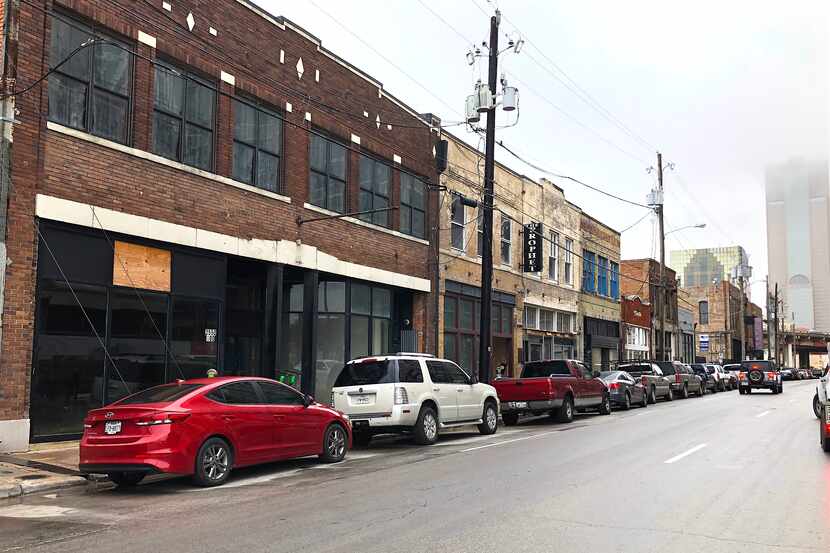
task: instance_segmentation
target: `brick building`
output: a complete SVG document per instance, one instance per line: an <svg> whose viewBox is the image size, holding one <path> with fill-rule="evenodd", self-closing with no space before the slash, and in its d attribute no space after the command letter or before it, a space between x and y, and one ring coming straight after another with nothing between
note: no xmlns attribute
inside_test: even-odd
<svg viewBox="0 0 830 553"><path fill-rule="evenodd" d="M620 348L620 319L621 315L620 300L620 233L602 223L582 211L580 220L582 271L581 275L580 312L582 320L581 351L586 364L596 370L608 370L613 362L618 359Z"/></svg>
<svg viewBox="0 0 830 553"><path fill-rule="evenodd" d="M740 357L740 309L741 293L738 287L726 281L707 286L683 288L681 294L684 300L694 306L692 310L694 315L696 347L696 358L711 362L737 362ZM757 348L756 331L756 319L762 319L762 311L760 307L750 302L744 294L745 310L745 354L751 356L763 356L763 326L760 334L761 348Z"/></svg>
<svg viewBox="0 0 830 553"><path fill-rule="evenodd" d="M567 202L561 189L549 181L536 182L497 163L495 169L495 187L493 237L492 368L504 366L504 376L515 374L519 363L529 359L576 357L577 278L579 267L579 210ZM479 365L478 345L480 308L481 242L481 198L483 190L479 165L482 154L453 135L444 135L449 141L447 170L441 177L441 183L448 188L440 202L441 229L439 262L440 284L439 354L456 361L467 371L476 372ZM524 273L522 263L524 225L533 222L542 224L542 272Z"/></svg>
<svg viewBox="0 0 830 553"><path fill-rule="evenodd" d="M622 297L621 302L622 353L621 360L637 360L648 359L650 354L650 343L652 332L652 313L651 304L634 295Z"/></svg>
<svg viewBox="0 0 830 553"><path fill-rule="evenodd" d="M10 161L4 168L3 192L13 183L4 238L7 249L0 358L0 451L26 447L28 442L78 436L85 411L138 389L183 376L201 376L212 367L221 373L276 376L325 401L344 358L414 348L435 352L434 272L437 195L431 185L437 181L430 124L386 91L381 83L323 47L319 39L284 18L272 16L246 0L133 3L63 0L15 3L4 17L4 91L21 93L6 100L4 114L15 113L16 125L3 124L5 138L13 138ZM398 208L356 217L343 214L392 206ZM25 92L21 91L53 68L49 77Z"/></svg>
<svg viewBox="0 0 830 553"><path fill-rule="evenodd" d="M623 275L621 280L622 294L627 295L637 295L652 305L652 333L650 357L657 360L664 359L668 360L679 359L680 349L677 344L678 336L678 304L675 272L667 267L665 271L665 281L668 285L665 293L661 295L659 286L660 278L660 267L658 261L651 259L622 260L620 271ZM661 339L659 328L661 300L666 302L664 332L665 340ZM663 343L668 344L663 358Z"/></svg>

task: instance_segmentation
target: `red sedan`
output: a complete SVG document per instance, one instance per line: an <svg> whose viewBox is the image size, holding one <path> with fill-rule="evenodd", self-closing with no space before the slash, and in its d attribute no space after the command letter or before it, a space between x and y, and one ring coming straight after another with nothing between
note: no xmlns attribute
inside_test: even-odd
<svg viewBox="0 0 830 553"><path fill-rule="evenodd" d="M84 473L105 473L116 485L135 485L150 473L191 474L197 484L205 486L219 485L227 479L232 468L291 458L316 455L324 462L339 462L344 458L352 440L350 422L341 413L313 401L310 397L274 380L244 377L222 377L187 380L146 389L100 409L90 411L84 422L84 432L80 445L80 471Z"/></svg>

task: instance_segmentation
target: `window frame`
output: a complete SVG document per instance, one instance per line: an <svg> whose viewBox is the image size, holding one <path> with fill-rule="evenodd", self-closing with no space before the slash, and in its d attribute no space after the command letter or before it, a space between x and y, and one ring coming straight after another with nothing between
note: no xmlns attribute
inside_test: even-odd
<svg viewBox="0 0 830 553"><path fill-rule="evenodd" d="M360 153L358 169L358 211L368 211L376 209L389 208L391 205L391 195L393 183L393 169L387 164L365 153ZM391 228L391 218L388 211L360 215L359 218L365 222L377 225L386 228ZM388 172L387 179L387 195L385 196L378 191L378 183L376 169L377 164L385 167ZM371 166L371 175L369 181L369 188L364 187L364 177L363 172L364 164L364 160ZM369 194L370 202L370 206L367 210L361 205L363 194ZM385 219L385 222L379 222L380 218ZM376 205L379 198L381 205Z"/></svg>
<svg viewBox="0 0 830 553"><path fill-rule="evenodd" d="M414 174L401 170L399 180L399 230L403 233L418 238L426 240L428 224L427 217L427 212L429 201L427 184L424 179ZM410 190L410 202L404 201L404 196L403 191L405 184L405 179L407 185L412 186L419 183L423 190L423 207L415 206L411 200L412 195ZM420 229L420 233L414 228L415 212L421 213L423 222L423 229ZM408 213L408 231L404 229L403 222L406 216L405 213Z"/></svg>
<svg viewBox="0 0 830 553"><path fill-rule="evenodd" d="M565 242L564 279L566 284L573 285L573 255L574 239L566 237Z"/></svg>
<svg viewBox="0 0 830 553"><path fill-rule="evenodd" d="M452 249L463 252L466 248L466 242L464 233L465 229L465 207L460 194L453 192L452 194L453 198L451 203L450 214L450 242ZM461 239L461 245L456 244L456 235L457 231ZM460 214L460 221L456 220Z"/></svg>
<svg viewBox="0 0 830 553"><path fill-rule="evenodd" d="M284 135L284 117L282 113L261 101L257 99L248 98L237 93L232 99L234 123L232 142L232 157L231 170L233 179L248 184L257 188L275 193L280 193L282 189L284 164L283 165ZM236 133L237 111L237 103L242 104L256 112L256 132L255 145L238 138ZM280 130L279 132L278 151L274 152L262 147L261 142L262 116L272 117L279 121ZM239 178L234 171L236 166L236 143L238 143L254 151L251 170L253 182ZM259 181L259 158L261 153L277 158L276 184L274 189L263 186Z"/></svg>
<svg viewBox="0 0 830 553"><path fill-rule="evenodd" d="M709 308L709 304L708 300L702 300L698 302L698 312L699 324L704 325L708 325L710 319ZM704 319L704 305L705 307L705 322Z"/></svg>
<svg viewBox="0 0 830 553"><path fill-rule="evenodd" d="M66 25L97 39L103 39L118 43L124 48L128 59L126 94L98 85L95 76L95 61L100 47L107 45L92 44L74 55L84 54L88 56L88 72L86 81L59 68L51 70L58 77L83 84L86 90L84 106L84 122L81 128L72 125L71 121L61 122L52 118L51 109L47 109L47 120L120 144L131 145L132 141L135 83L135 60L131 50L136 49L133 40L122 38L108 28L94 22L80 19L62 11L55 10L54 18ZM117 97L126 101L123 141L95 132L94 127L94 98L96 89L107 95ZM48 64L51 69L54 63L59 64L62 60L52 60L53 36L50 31L48 54ZM47 85L47 99L51 98L50 85ZM119 48L118 46L109 45L110 47Z"/></svg>
<svg viewBox="0 0 830 553"><path fill-rule="evenodd" d="M295 406L304 405L306 400L304 395L293 388L280 382L262 381L253 381L257 389L258 387L258 393L263 405ZM266 386L279 387L299 401L296 403L272 403L268 401L268 398L265 390Z"/></svg>
<svg viewBox="0 0 830 553"><path fill-rule="evenodd" d="M503 213L502 212L500 223L500 261L502 265L512 266L512 219ZM505 262L505 246L507 249L507 259ZM505 238L505 223L507 226L507 234Z"/></svg>
<svg viewBox="0 0 830 553"><path fill-rule="evenodd" d="M350 149L343 141L328 135L312 132L309 141L309 150L308 169L309 173L308 186L308 203L336 213L347 213L349 208L348 195L348 190L351 162ZM311 201L311 192L312 174L314 174L325 177L325 184L324 205L318 205ZM311 153L315 139L325 141L326 146L325 163L325 170L315 169L312 164L312 157ZM331 172L332 158L331 160L332 144L339 146L344 150L344 175L343 179ZM330 200L331 196L330 191L330 185L332 180L342 183L343 187L343 211L332 208Z"/></svg>
<svg viewBox="0 0 830 553"><path fill-rule="evenodd" d="M596 263L597 269L596 290L599 295L607 297L609 296L608 281L608 258L598 254Z"/></svg>
<svg viewBox="0 0 830 553"><path fill-rule="evenodd" d="M560 236L558 232L552 230L549 232L550 240L550 254L548 260L548 279L555 282L559 282L559 262L558 264L559 256L559 240Z"/></svg>
<svg viewBox="0 0 830 553"><path fill-rule="evenodd" d="M595 265L596 254L588 250L583 250L582 254L584 260L582 289L586 292L593 293L596 291L596 282L594 265Z"/></svg>
<svg viewBox="0 0 830 553"><path fill-rule="evenodd" d="M181 113L177 114L167 110L159 106L154 91L152 114L153 115L151 145L152 152L168 159L208 172L215 172L218 105L218 97L219 91L216 83L185 68L174 61L159 58L154 65L154 84L157 78L157 71L167 71L172 73L183 81ZM192 81L197 85L209 89L213 94L213 115L211 128L207 128L201 123L190 120L188 116L188 84ZM187 148L187 128L189 124L203 131L209 131L211 136L210 144L211 152L210 161L207 167L201 167L184 159ZM170 157L158 151L156 146L157 114L161 114L166 117L177 120L179 125L179 138L177 152L175 157Z"/></svg>
<svg viewBox="0 0 830 553"><path fill-rule="evenodd" d="M619 263L609 259L609 266L610 280L609 289L610 297L616 300L620 299L619 298L619 283L620 285Z"/></svg>

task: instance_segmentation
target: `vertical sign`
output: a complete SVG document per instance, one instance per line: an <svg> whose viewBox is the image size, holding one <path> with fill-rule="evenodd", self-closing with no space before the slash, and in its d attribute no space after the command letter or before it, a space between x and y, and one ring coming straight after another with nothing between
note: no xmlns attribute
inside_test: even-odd
<svg viewBox="0 0 830 553"><path fill-rule="evenodd" d="M523 241L523 272L541 272L542 268L542 250L543 232L542 223L530 223L524 226Z"/></svg>

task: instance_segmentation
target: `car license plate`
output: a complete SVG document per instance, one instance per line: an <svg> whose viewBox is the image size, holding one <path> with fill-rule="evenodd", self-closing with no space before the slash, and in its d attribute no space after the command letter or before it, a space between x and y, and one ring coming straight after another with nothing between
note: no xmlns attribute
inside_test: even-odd
<svg viewBox="0 0 830 553"><path fill-rule="evenodd" d="M527 402L511 402L510 406L514 408L527 408Z"/></svg>
<svg viewBox="0 0 830 553"><path fill-rule="evenodd" d="M119 434L122 428L122 421L106 421L104 429L105 434L110 435Z"/></svg>
<svg viewBox="0 0 830 553"><path fill-rule="evenodd" d="M354 403L357 405L362 405L369 404L370 402L370 396L368 395L364 395L360 396L355 396L354 399Z"/></svg>

